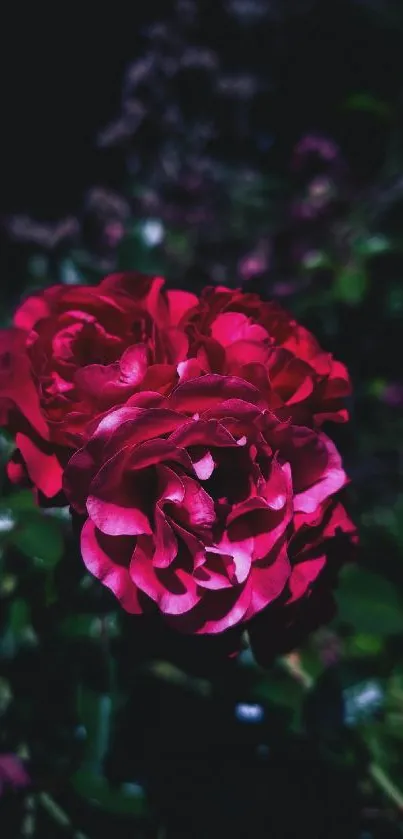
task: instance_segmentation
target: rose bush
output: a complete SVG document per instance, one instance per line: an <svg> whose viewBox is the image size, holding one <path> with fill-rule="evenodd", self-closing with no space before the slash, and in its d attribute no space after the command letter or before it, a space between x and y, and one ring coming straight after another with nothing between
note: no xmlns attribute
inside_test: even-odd
<svg viewBox="0 0 403 839"><path fill-rule="evenodd" d="M339 454L330 439L322 432L282 422L269 410L260 390L238 377L210 374L179 384L169 396L144 391L129 398L123 407L113 409L92 425L86 445L72 457L66 469L64 487L74 511L85 518L81 538L81 549L86 568L114 592L126 610L135 614L157 609L178 629L194 633L217 633L247 621L277 599L289 583L291 599L306 595L306 587L291 574L290 551L297 538L296 516L303 516L303 522L320 515L323 505L344 486L346 479ZM308 552L307 583L320 569Z"/></svg>
<svg viewBox="0 0 403 839"><path fill-rule="evenodd" d="M187 306L195 303L198 298L187 292L163 292L164 280L133 273L110 275L95 288L84 286L69 287L55 286L27 299L16 312L13 329L3 331L0 336L0 417L2 425L14 432L18 451L9 467L10 478L18 480L25 474L36 488L46 497L51 498L61 491L62 472L69 456L79 446L88 418L123 400L142 385L163 390L177 382L176 364L187 354L187 339L177 324ZM148 380L146 373L153 367Z"/></svg>

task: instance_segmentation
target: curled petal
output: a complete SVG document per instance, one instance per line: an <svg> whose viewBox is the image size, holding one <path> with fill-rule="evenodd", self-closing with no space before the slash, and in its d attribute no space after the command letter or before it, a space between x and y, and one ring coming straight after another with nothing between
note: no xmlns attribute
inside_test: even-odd
<svg viewBox="0 0 403 839"><path fill-rule="evenodd" d="M81 535L81 549L84 562L88 570L106 586L107 586L120 601L123 608L127 611L134 614L141 614L144 610L139 597L139 593L130 576L127 566L117 563L112 557L116 557L117 547L115 538L110 554L106 552L105 547L108 541L104 539L104 546L102 546L100 535L91 519L88 519L83 527Z"/></svg>

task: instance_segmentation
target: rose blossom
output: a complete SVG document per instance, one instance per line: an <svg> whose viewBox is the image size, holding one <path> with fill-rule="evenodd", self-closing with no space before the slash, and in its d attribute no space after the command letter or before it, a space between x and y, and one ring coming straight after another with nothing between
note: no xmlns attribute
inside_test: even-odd
<svg viewBox="0 0 403 839"><path fill-rule="evenodd" d="M189 359L180 365L181 380L208 372L240 376L260 389L270 407L280 417L304 425L321 425L325 420L344 421L349 417L343 401L350 392L349 376L345 366L323 351L312 334L293 319L276 303L264 302L255 294L221 288L206 288L196 306L186 311L180 325L185 330L189 340Z"/></svg>
<svg viewBox="0 0 403 839"><path fill-rule="evenodd" d="M198 300L189 292L163 292L164 280L133 273L110 275L96 287L78 286L74 287L56 286L26 300L16 312L13 328L0 333L0 422L16 434L17 453L9 466L9 475L14 481L24 476L46 497L52 498L61 490L62 470L70 455L80 444L89 418L126 399L128 395L143 386L162 391L173 387L178 380L177 363L186 357L188 346L186 336L176 326L185 309Z"/></svg>
<svg viewBox="0 0 403 839"><path fill-rule="evenodd" d="M65 471L64 490L75 512L85 518L81 536L81 549L86 568L114 592L126 611L136 614L157 610L176 628L189 633L218 633L247 621L281 596L287 584L292 585L289 542L295 537L293 516L318 517L325 502L347 482L338 451L323 432L280 421L268 408L260 390L240 378L210 374L179 384L168 397L151 391L132 395L122 407L114 408L89 428L87 442L71 459Z"/></svg>

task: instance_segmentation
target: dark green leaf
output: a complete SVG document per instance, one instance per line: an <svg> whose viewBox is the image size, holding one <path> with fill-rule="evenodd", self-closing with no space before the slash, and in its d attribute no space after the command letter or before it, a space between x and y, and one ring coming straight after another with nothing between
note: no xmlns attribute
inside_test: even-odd
<svg viewBox="0 0 403 839"><path fill-rule="evenodd" d="M134 817L143 817L147 815L148 809L144 789L137 784L125 784L116 789L110 786L105 778L83 771L79 771L72 777L72 784L77 793L88 800L96 806L107 812L119 815L130 815Z"/></svg>
<svg viewBox="0 0 403 839"><path fill-rule="evenodd" d="M391 114L391 109L389 105L369 93L363 92L361 93L353 94L346 100L345 107L349 110L370 113L382 119L389 118Z"/></svg>
<svg viewBox="0 0 403 839"><path fill-rule="evenodd" d="M79 718L86 731L85 767L92 775L100 775L109 744L112 708L112 701L110 696L106 694L100 694L81 685L78 690L77 707Z"/></svg>
<svg viewBox="0 0 403 839"><path fill-rule="evenodd" d="M387 636L403 632L403 602L396 589L388 580L377 574L356 566L346 568L342 575L337 595L339 620L352 626L360 633L371 635Z"/></svg>
<svg viewBox="0 0 403 839"><path fill-rule="evenodd" d="M367 289L367 277L363 267L351 265L343 268L337 275L335 280L333 289L335 297L345 303L351 305L357 305L362 301Z"/></svg>
<svg viewBox="0 0 403 839"><path fill-rule="evenodd" d="M26 513L13 532L11 538L12 543L23 553L30 558L39 560L48 567L52 567L58 563L62 556L63 552L63 540L60 529L55 521L48 517L39 513Z"/></svg>

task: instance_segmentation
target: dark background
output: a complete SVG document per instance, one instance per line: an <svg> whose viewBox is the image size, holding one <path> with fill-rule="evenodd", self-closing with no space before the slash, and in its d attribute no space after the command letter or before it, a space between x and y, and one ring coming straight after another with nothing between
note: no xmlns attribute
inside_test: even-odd
<svg viewBox="0 0 403 839"><path fill-rule="evenodd" d="M77 210L84 189L94 183L116 183L122 175L121 163L113 156L95 150L95 136L101 126L108 122L119 109L121 82L124 70L140 48L142 26L168 12L169 4L135 4L115 15L108 7L98 6L96 15L65 11L46 14L15 6L7 10L3 28L2 173L1 177L3 212L28 212L49 220ZM341 105L347 93L355 89L367 89L382 98L393 99L401 88L403 69L401 31L375 15L371 17L364 3L315 1L309 13L284 21L281 16L260 28L259 38L235 37L218 3L206 1L201 5L210 44L217 45L227 67L253 64L261 67L273 87L260 117L271 131L275 142L271 154L283 165L292 143L306 130L327 132L346 145L357 178L367 176L381 161L386 138L375 122L363 120L358 126L341 117Z"/></svg>
<svg viewBox="0 0 403 839"><path fill-rule="evenodd" d="M365 684L367 679L389 682L401 666L402 632L397 591L402 593L402 403L387 404L383 389L390 383L402 386L400 337L403 320L401 222L399 211L390 229L401 250L370 266L368 291L357 301L335 299L315 305L324 284L309 286L310 303L292 296L286 302L352 372L354 387L349 427L333 432L352 478L352 505L363 535L362 567L380 575L388 587L375 622L379 588L367 576L355 593L351 633L340 623L330 629L344 650L344 659L316 680L312 706L296 696L305 724L297 734L291 728L287 684L276 696L276 672L266 674L202 659L192 644L181 646L166 635L140 633L136 646L118 641L113 653L123 674L152 658L172 659L191 680L184 686L169 678L129 676L126 700L104 768L112 785L133 780L147 788L153 815L132 835L156 837L155 821L166 830L157 837L245 837L281 839L302 834L314 839L379 839L400 836L397 804L368 781L368 742L379 734L376 712L372 729L346 729L341 721L345 687ZM381 205L378 178L398 131L403 95L403 12L400 0L275 0L272 15L253 28L232 25L222 3L201 1L204 40L219 55L223 73L254 71L264 85L252 108L250 133L260 142L234 140L233 129L222 120L215 150L218 157L236 166L250 159L257 167L287 177L294 145L304 134L326 134L339 145L348 167L353 208L364 194L376 213ZM95 184L125 193L126 161L122 151L96 148L96 135L120 112L123 72L144 48L144 26L170 15L171 3L148 2L120 8L99 6L93 11L59 6L49 12L17 4L3 12L1 167L1 282L7 317L27 286L25 267L30 250L6 232L12 214L25 214L41 222L55 222L66 216L79 214L86 191ZM70 776L77 763L75 736L77 720L70 708L71 668L86 674L91 692L104 691L102 666L98 666L92 638L62 655L51 634L59 616L42 609L41 592L25 590L26 597L38 602L34 619L41 646L32 657L23 651L7 670L17 698L17 711L12 713L7 751L16 748L13 738L20 725L18 701L35 691L27 727L34 757L30 766L37 789L49 790L91 839L114 832L117 837L133 830L131 820L104 813L71 791ZM254 680L264 683L270 710L264 725L253 728L234 720L234 706L241 701L256 701ZM395 108L394 128L369 109L345 111L347 97L363 91ZM286 255L294 246L295 230L285 226L273 243L281 252L274 269L288 281ZM51 839L75 834L59 826L39 809L36 834ZM393 781L399 773L399 734L380 756ZM192 675L212 680L212 702L202 700L192 685ZM191 108L198 89L181 90L183 108ZM113 610L114 604L95 596L93 609ZM58 254L54 258L44 284L55 282ZM272 275L263 277L263 290L271 292ZM20 799L9 810L18 822ZM0 615L1 632L9 619L6 609ZM389 306L389 282L398 302ZM61 571L61 584L74 586ZM378 227L389 236L389 221ZM311 647L303 661L313 664ZM343 267L344 250L336 272ZM68 613L70 592L64 600Z"/></svg>

